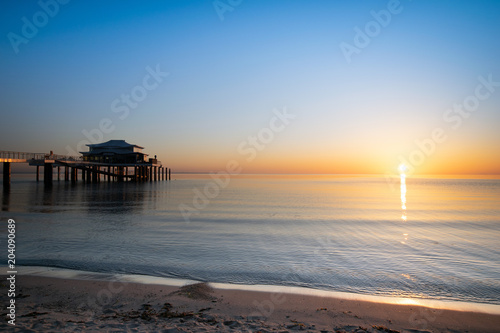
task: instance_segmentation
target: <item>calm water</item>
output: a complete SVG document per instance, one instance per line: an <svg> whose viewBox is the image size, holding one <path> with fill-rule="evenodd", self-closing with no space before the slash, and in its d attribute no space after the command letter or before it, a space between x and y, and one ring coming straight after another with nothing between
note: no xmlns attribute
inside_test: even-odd
<svg viewBox="0 0 500 333"><path fill-rule="evenodd" d="M2 192L2 236L5 240L7 218L14 218L17 223L17 264L65 268L96 272L139 274L226 283L301 286L319 289L363 294L500 304L500 180L472 179L436 179L410 178L401 186L399 178L392 183L378 177L288 176L242 176L232 179L226 188L215 187L209 176L178 176L172 182L76 184L56 181L50 190L30 179L15 179L9 192ZM197 191L203 191L207 185L213 198L206 201L195 199ZM189 221L181 215L180 204L191 207Z"/></svg>

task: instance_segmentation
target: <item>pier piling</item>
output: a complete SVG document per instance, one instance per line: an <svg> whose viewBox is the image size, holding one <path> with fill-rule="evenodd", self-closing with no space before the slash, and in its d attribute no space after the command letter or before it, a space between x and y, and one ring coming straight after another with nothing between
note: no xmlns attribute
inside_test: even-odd
<svg viewBox="0 0 500 333"><path fill-rule="evenodd" d="M11 172L11 167L10 162L3 162L3 184L4 188L10 186Z"/></svg>
<svg viewBox="0 0 500 333"><path fill-rule="evenodd" d="M118 169L118 182L123 182L124 180L124 167L120 167L116 168Z"/></svg>
<svg viewBox="0 0 500 333"><path fill-rule="evenodd" d="M77 181L77 169L73 167L72 169L71 167L71 182L73 182L73 183Z"/></svg>
<svg viewBox="0 0 500 333"><path fill-rule="evenodd" d="M51 163L44 163L44 181L45 185L50 185L52 184L53 172L52 167L53 169L53 164Z"/></svg>

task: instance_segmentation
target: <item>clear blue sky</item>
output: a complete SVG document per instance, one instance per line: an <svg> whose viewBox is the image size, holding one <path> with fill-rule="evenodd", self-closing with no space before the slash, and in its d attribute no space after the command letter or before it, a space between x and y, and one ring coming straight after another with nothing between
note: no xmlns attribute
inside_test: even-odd
<svg viewBox="0 0 500 333"><path fill-rule="evenodd" d="M102 119L110 119L113 132L103 134L103 140L123 139L146 147L148 153L158 155L164 163L180 171L207 171L220 169L232 158L243 162L247 172L370 173L388 172L399 163L399 156L409 157L416 148L415 141L427 138L435 127L443 127L448 137L420 167L422 172L444 172L485 173L500 172L500 87L479 105L478 109L456 129L442 119L445 111L474 92L480 75L500 82L500 1L400 1L397 14L370 39L370 43L347 61L340 46L342 42L354 45L355 27L363 29L373 20L372 11L388 10L388 1L282 1L244 0L240 2L223 0L231 9L219 14L212 1L72 1L60 5L53 17L44 13L38 2L4 2L0 5L1 115L0 150L67 153L67 145L74 150L86 138L81 131L98 130ZM274 110L285 107L297 117L248 163L236 147L268 125ZM157 68L169 74L125 116L115 108L126 105L120 98L142 84L148 70ZM31 24L38 19L37 34L26 37L26 20Z"/></svg>

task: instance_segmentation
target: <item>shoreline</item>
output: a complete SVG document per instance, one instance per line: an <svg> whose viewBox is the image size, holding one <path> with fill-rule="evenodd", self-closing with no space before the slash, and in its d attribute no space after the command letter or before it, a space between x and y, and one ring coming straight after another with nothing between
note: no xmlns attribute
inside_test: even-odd
<svg viewBox="0 0 500 333"><path fill-rule="evenodd" d="M426 308L418 305L379 303L326 296L298 294L282 292L262 291L220 288L218 284L197 283L185 286L180 279L177 286L153 283L139 283L131 281L119 281L109 274L107 279L79 279L64 277L54 277L19 274L16 278L17 296L16 326L27 330L42 331L60 330L69 331L150 331L183 332L288 332L298 330L313 332L471 332L496 332L500 324L500 315L473 312ZM8 304L7 293L1 293L2 304ZM0 325L2 329L10 327L5 319ZM7 276L2 275L3 282Z"/></svg>
<svg viewBox="0 0 500 333"><path fill-rule="evenodd" d="M218 289L277 293L336 298L346 300L362 301L374 303L401 305L412 305L441 310L447 310L482 313L496 315L500 315L500 305L485 303L478 303L459 301L426 299L420 298L397 297L333 291L304 287L274 285L221 283L208 281L207 283L214 288ZM181 287L188 284L193 284L203 282L195 280L134 274L110 273L103 273L51 267L41 266L18 266L19 273L24 275L71 279L76 280L116 281L132 283L145 284L162 285L172 287Z"/></svg>

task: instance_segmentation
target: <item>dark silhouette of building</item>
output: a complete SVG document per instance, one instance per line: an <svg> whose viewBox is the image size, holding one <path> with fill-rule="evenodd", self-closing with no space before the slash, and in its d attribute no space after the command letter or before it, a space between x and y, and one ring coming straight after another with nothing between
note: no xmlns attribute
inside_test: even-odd
<svg viewBox="0 0 500 333"><path fill-rule="evenodd" d="M142 153L143 147L128 143L124 140L110 140L106 142L97 144L86 144L89 148L89 152L80 152L83 156L84 161L101 163L126 164L132 164L143 163L147 161L147 154Z"/></svg>

